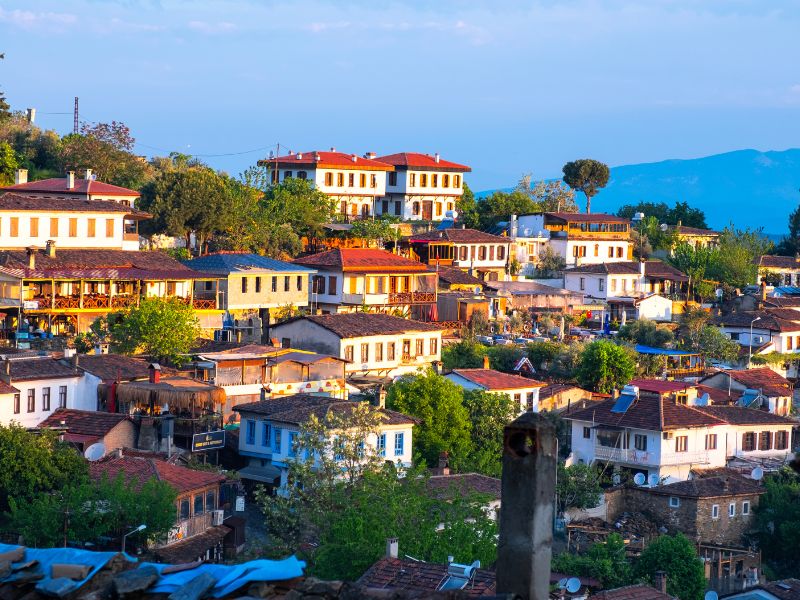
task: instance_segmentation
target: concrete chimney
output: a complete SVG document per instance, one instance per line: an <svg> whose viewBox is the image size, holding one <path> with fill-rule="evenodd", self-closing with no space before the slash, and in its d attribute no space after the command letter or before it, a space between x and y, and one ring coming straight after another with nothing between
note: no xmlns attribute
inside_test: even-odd
<svg viewBox="0 0 800 600"><path fill-rule="evenodd" d="M382 385L378 390L376 399L377 401L377 407L380 409L385 409L386 405L386 399L387 393L386 389Z"/></svg>
<svg viewBox="0 0 800 600"><path fill-rule="evenodd" d="M29 124L34 124L36 116L36 108L27 108L26 111L26 117Z"/></svg>
<svg viewBox="0 0 800 600"><path fill-rule="evenodd" d="M11 365L10 361L7 357L4 361L4 372L6 376L10 377Z"/></svg>
<svg viewBox="0 0 800 600"><path fill-rule="evenodd" d="M645 274L646 266L646 262L644 259L640 259L639 272L639 292L644 293L646 289L646 278Z"/></svg>
<svg viewBox="0 0 800 600"><path fill-rule="evenodd" d="M56 244L55 240L47 240L46 245L46 255L50 258L55 258L56 254Z"/></svg>
<svg viewBox="0 0 800 600"><path fill-rule="evenodd" d="M554 508L557 445L555 426L539 413L527 412L505 427L502 463L501 502L497 564L497 593L517 595L524 600L548 600L549 588Z"/></svg>
<svg viewBox="0 0 800 600"><path fill-rule="evenodd" d="M435 162L438 163L440 162L440 157L439 153L435 153L434 158Z"/></svg>
<svg viewBox="0 0 800 600"><path fill-rule="evenodd" d="M387 538L386 543L386 558L398 558L399 552L399 545L398 538Z"/></svg>
<svg viewBox="0 0 800 600"><path fill-rule="evenodd" d="M367 152L364 154L364 158L368 159L373 160L377 157L377 154L374 152Z"/></svg>
<svg viewBox="0 0 800 600"><path fill-rule="evenodd" d="M654 587L661 592L667 595L667 575L665 571L656 571L654 575Z"/></svg>
<svg viewBox="0 0 800 600"><path fill-rule="evenodd" d="M157 363L152 363L148 366L149 376L149 383L156 384L160 383L161 371L161 366Z"/></svg>
<svg viewBox="0 0 800 600"><path fill-rule="evenodd" d="M72 363L73 368L76 373L78 372L79 364L79 354L80 353L76 352L75 353L72 357L71 363Z"/></svg>
<svg viewBox="0 0 800 600"><path fill-rule="evenodd" d="M28 268L32 270L35 269L36 261L36 247L32 246L27 248L28 264Z"/></svg>
<svg viewBox="0 0 800 600"><path fill-rule="evenodd" d="M352 162L357 162L358 158L356 154L352 154L351 157Z"/></svg>
<svg viewBox="0 0 800 600"><path fill-rule="evenodd" d="M93 170L88 168L86 169L85 170L85 174L84 179L87 180L92 180L92 176Z"/></svg>
<svg viewBox="0 0 800 600"><path fill-rule="evenodd" d="M17 169L15 172L15 185L24 184L28 182L28 169Z"/></svg>
<svg viewBox="0 0 800 600"><path fill-rule="evenodd" d="M75 172L70 170L67 174L67 182L66 189L71 190L75 188Z"/></svg>
<svg viewBox="0 0 800 600"><path fill-rule="evenodd" d="M483 368L486 369L490 369L490 360L488 355L485 355L483 358Z"/></svg>
<svg viewBox="0 0 800 600"><path fill-rule="evenodd" d="M509 234L512 238L516 238L518 235L518 222L516 214L512 214L510 218L510 229Z"/></svg>

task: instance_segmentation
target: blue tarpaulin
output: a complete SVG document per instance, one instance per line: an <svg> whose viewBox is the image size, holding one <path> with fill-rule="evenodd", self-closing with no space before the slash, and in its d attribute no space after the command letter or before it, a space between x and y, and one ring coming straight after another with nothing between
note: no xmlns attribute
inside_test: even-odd
<svg viewBox="0 0 800 600"><path fill-rule="evenodd" d="M695 356L699 353L673 349L655 348L639 344L635 344L635 351L640 354L658 355L669 356Z"/></svg>

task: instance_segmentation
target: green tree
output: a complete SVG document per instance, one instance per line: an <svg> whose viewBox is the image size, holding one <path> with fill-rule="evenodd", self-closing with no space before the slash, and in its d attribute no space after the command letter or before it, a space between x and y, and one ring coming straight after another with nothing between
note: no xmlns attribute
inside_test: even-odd
<svg viewBox="0 0 800 600"><path fill-rule="evenodd" d="M526 353L522 348L512 345L501 345L489 347L486 351L490 361L490 368L507 373L513 372L513 368Z"/></svg>
<svg viewBox="0 0 800 600"><path fill-rule="evenodd" d="M584 193L586 199L587 215L591 210L591 200L608 182L610 174L608 166L601 162L591 159L582 159L566 163L563 168L563 181L572 189Z"/></svg>
<svg viewBox="0 0 800 600"><path fill-rule="evenodd" d="M483 368L483 360L487 353L487 347L470 338L466 338L456 343L447 345L442 348L441 356L443 365L446 370L476 368Z"/></svg>
<svg viewBox="0 0 800 600"><path fill-rule="evenodd" d="M61 137L53 130L44 131L29 122L23 113L14 113L7 119L0 119L0 142L6 142L13 148L19 168L26 168L29 172L29 179L33 180L50 177L64 176L61 164Z"/></svg>
<svg viewBox="0 0 800 600"><path fill-rule="evenodd" d="M730 339L717 327L708 325L704 327L700 333L698 350L704 357L732 363L738 359L739 351L741 347L738 343Z"/></svg>
<svg viewBox="0 0 800 600"><path fill-rule="evenodd" d="M0 141L0 185L10 185L14 183L14 172L20 167L16 153L10 144L6 141Z"/></svg>
<svg viewBox="0 0 800 600"><path fill-rule="evenodd" d="M777 577L800 577L800 566L796 558L800 552L800 477L789 468L784 468L775 475L765 478L764 483L766 493L760 497L758 506L755 510L755 524L756 536L764 559L775 573Z"/></svg>
<svg viewBox="0 0 800 600"><path fill-rule="evenodd" d="M462 195L456 202L457 221L463 224L468 228L475 229L480 226L480 219L476 200L472 191L466 183L464 183Z"/></svg>
<svg viewBox="0 0 800 600"><path fill-rule="evenodd" d="M677 232L673 229L662 227L663 224L655 216L646 216L637 226L635 230L639 238L637 242L636 246L647 244L654 250L669 250L677 243ZM639 258L647 258L647 256L641 257Z"/></svg>
<svg viewBox="0 0 800 600"><path fill-rule="evenodd" d="M349 233L351 237L364 239L372 242L376 242L382 248L386 242L395 242L399 240L401 236L400 231L396 224L396 220L386 217L370 220L359 220L354 223Z"/></svg>
<svg viewBox="0 0 800 600"><path fill-rule="evenodd" d="M556 358L566 349L566 345L560 343L547 341L543 342L530 342L526 347L527 356L534 368L547 370Z"/></svg>
<svg viewBox="0 0 800 600"><path fill-rule="evenodd" d="M575 192L560 181L533 181L529 173L522 177L517 186L516 190L528 195L537 205L536 211L549 212L579 212L575 199Z"/></svg>
<svg viewBox="0 0 800 600"><path fill-rule="evenodd" d="M618 533L612 533L607 537L605 542L594 544L585 555L578 555L565 552L557 555L553 558L552 567L553 572L568 573L573 576L591 577L600 580L606 589L612 589L628 585L633 582L632 568L626 556L626 547L623 539Z"/></svg>
<svg viewBox="0 0 800 600"><path fill-rule="evenodd" d="M709 312L699 307L693 307L689 306L680 316L678 335L681 347L688 350L697 351L701 350L701 334L708 325L711 316Z"/></svg>
<svg viewBox="0 0 800 600"><path fill-rule="evenodd" d="M157 361L179 365L184 363L199 334L199 324L193 308L179 299L146 298L141 301L138 307L132 307L108 316L108 331L112 347L117 352L124 354L135 354L142 353Z"/></svg>
<svg viewBox="0 0 800 600"><path fill-rule="evenodd" d="M789 214L788 223L788 235L782 239L776 248L776 253L780 255L793 256L800 252L800 205Z"/></svg>
<svg viewBox="0 0 800 600"><path fill-rule="evenodd" d="M622 326L619 330L617 338L621 340L658 348L667 348L674 342L674 336L671 330L665 326L661 326L654 322L646 319L639 319Z"/></svg>
<svg viewBox="0 0 800 600"><path fill-rule="evenodd" d="M702 287L706 276L712 266L718 262L719 256L719 250L715 248L701 247L696 247L684 242L674 246L671 254L667 259L670 264L689 276L689 293L698 293L709 294L708 286Z"/></svg>
<svg viewBox="0 0 800 600"><path fill-rule="evenodd" d="M415 455L428 466L436 465L441 453L446 451L450 454L452 467L458 470L472 451L471 428L468 411L463 403L463 389L448 379L429 370L421 374L404 376L390 387L387 394L387 406L402 413L417 417L420 421L414 428L413 442Z"/></svg>
<svg viewBox="0 0 800 600"><path fill-rule="evenodd" d="M67 444L59 441L55 432L44 430L36 434L30 432L25 428L13 423L8 426L0 425L0 465L0 512L8 509L10 497L21 503L26 503L51 490L62 488L71 482L81 482L87 480L88 472L86 461Z"/></svg>
<svg viewBox="0 0 800 600"><path fill-rule="evenodd" d="M635 374L636 370L636 363L631 351L608 340L597 340L586 345L581 354L576 374L577 380L581 385L602 393L610 393L614 389L628 383Z"/></svg>
<svg viewBox="0 0 800 600"><path fill-rule="evenodd" d="M10 119L11 115L10 106L6 100L4 93L0 90L0 122ZM0 53L0 60L3 60L5 58L4 53Z"/></svg>
<svg viewBox="0 0 800 600"><path fill-rule="evenodd" d="M227 180L208 168L191 168L183 170L164 171L143 188L139 208L153 215L153 219L146 223L145 232L184 237L186 241L186 248L191 247L191 237L194 233L201 252L206 240L216 232L223 231L230 223L232 203L230 189Z"/></svg>
<svg viewBox="0 0 800 600"><path fill-rule="evenodd" d="M676 202L675 206L671 208L665 203L640 202L636 204L630 204L622 206L617 212L617 216L624 217L630 219L637 213L642 213L648 217L655 217L659 223L664 223L675 227L680 221L681 225L698 228L708 228L704 212L700 209L691 207L685 202Z"/></svg>
<svg viewBox="0 0 800 600"><path fill-rule="evenodd" d="M667 593L672 596L676 596L682 600L702 600L706 585L703 562L698 556L694 544L682 534L678 533L674 536L663 535L651 542L643 551L635 566L635 575L653 585L654 574L658 571L664 571L667 575Z"/></svg>
<svg viewBox="0 0 800 600"><path fill-rule="evenodd" d="M550 278L558 276L560 272L566 268L566 260L559 254L548 244L543 250L539 256L536 265L536 273L538 277L546 278Z"/></svg>
<svg viewBox="0 0 800 600"><path fill-rule="evenodd" d="M598 472L590 465L578 463L567 467L560 463L558 469L557 482L556 486L557 504L559 515L563 514L568 508L585 509L594 508L599 504L602 491Z"/></svg>
<svg viewBox="0 0 800 600"><path fill-rule="evenodd" d="M750 284L756 283L758 275L758 260L761 256L770 252L773 246L772 242L763 236L762 231L749 229L737 230L731 226L724 229L721 234L718 251L715 255L716 259L710 266L708 270L709 277L740 289Z"/></svg>
<svg viewBox="0 0 800 600"><path fill-rule="evenodd" d="M464 404L467 409L472 427L472 435L473 449L463 470L473 471L494 477L500 477L502 471L503 429L520 413L520 406L513 401L507 394L490 393L478 390L464 391Z"/></svg>
<svg viewBox="0 0 800 600"><path fill-rule="evenodd" d="M510 192L495 191L490 195L480 200L477 204L477 209L479 217L479 229L489 229L501 221L509 221L512 214L527 214L539 211L539 204L527 193L516 189Z"/></svg>
<svg viewBox="0 0 800 600"><path fill-rule="evenodd" d="M266 219L274 224L287 225L300 236L311 238L319 237L323 232L323 225L331 222L336 211L335 200L329 196L315 188L309 180L291 178L269 188L264 196L263 203Z"/></svg>

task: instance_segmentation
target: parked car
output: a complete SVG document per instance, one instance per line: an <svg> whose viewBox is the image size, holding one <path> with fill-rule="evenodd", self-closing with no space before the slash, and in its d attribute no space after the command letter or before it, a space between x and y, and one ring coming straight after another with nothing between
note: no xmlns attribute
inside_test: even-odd
<svg viewBox="0 0 800 600"><path fill-rule="evenodd" d="M526 345L535 341L537 341L533 338L523 337L518 337L513 340L514 344Z"/></svg>
<svg viewBox="0 0 800 600"><path fill-rule="evenodd" d="M476 336L476 341L482 344L490 346L494 344L494 340L492 337L483 335L478 335L480 336Z"/></svg>
<svg viewBox="0 0 800 600"><path fill-rule="evenodd" d="M494 345L499 346L514 345L514 342L510 339L504 337L494 338Z"/></svg>

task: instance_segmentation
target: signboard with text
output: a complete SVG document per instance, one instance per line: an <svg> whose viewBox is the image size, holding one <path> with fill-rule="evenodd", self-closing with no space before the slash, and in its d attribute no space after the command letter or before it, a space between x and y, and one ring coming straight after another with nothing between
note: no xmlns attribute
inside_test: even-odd
<svg viewBox="0 0 800 600"><path fill-rule="evenodd" d="M193 435L192 444L192 452L201 452L213 450L218 450L224 448L225 444L225 430L218 430L216 431L206 432Z"/></svg>

